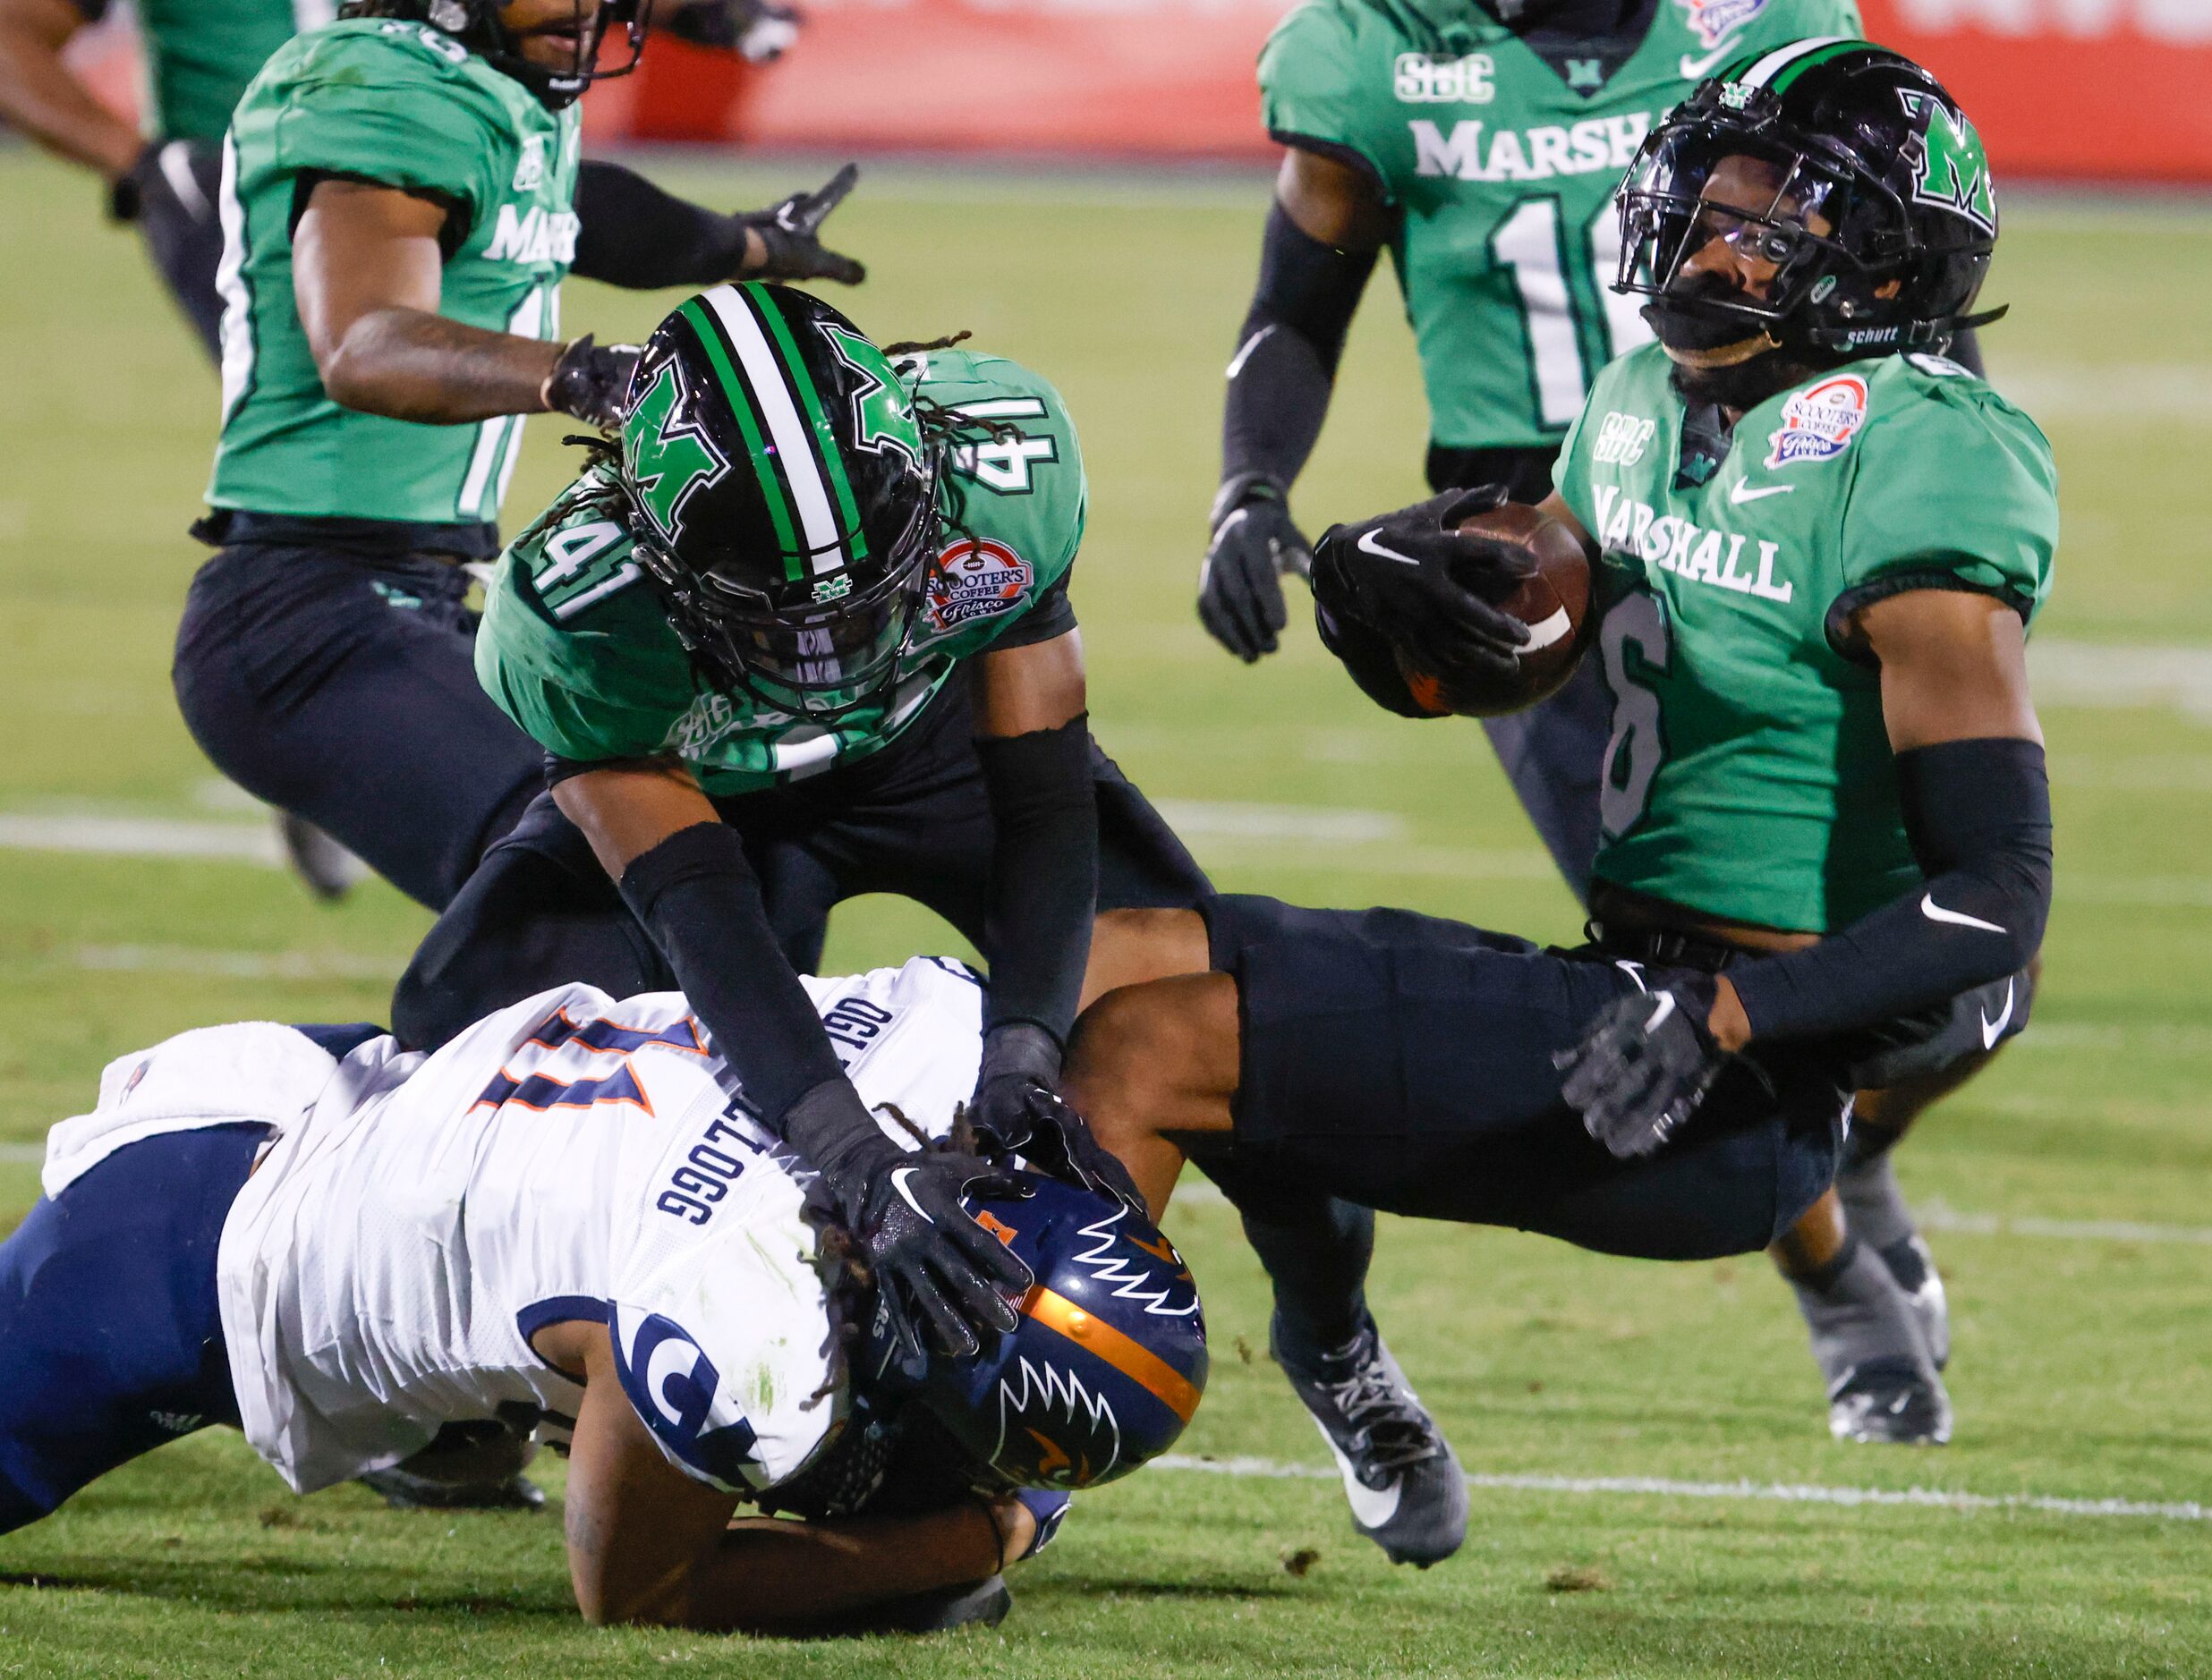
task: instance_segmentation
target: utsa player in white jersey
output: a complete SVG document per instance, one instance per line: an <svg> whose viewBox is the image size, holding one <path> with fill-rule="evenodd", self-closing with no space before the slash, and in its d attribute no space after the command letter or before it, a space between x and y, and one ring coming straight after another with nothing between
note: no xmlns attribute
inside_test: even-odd
<svg viewBox="0 0 2212 1680"><path fill-rule="evenodd" d="M1050 1539L1070 1491L1127 1474L1179 1435L1205 1383L1204 1326L1190 1274L1162 1235L1118 1200L1004 1167L977 1184L971 1209L1031 1272L1017 1328L973 1357L906 1370L792 1158L751 1117L680 994L617 999L572 985L501 1010L428 1056L374 1031L249 1023L191 1031L107 1067L95 1111L53 1128L38 1204L0 1251L0 1532L36 1521L107 1469L208 1423L230 1423L300 1493L409 1459L453 1424L498 1425L566 1449L568 1561L579 1607L589 1620L785 1632L935 1627L1004 1614L1003 1569ZM805 985L851 1076L888 1133L911 1151L938 1147L975 1083L983 993L959 965L918 958L900 969ZM803 1515L803 1525L731 1519L739 1503Z"/></svg>

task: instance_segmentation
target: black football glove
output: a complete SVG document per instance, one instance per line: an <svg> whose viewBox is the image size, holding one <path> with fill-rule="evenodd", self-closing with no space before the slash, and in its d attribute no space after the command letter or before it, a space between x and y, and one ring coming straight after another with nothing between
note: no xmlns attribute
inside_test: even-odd
<svg viewBox="0 0 2212 1680"><path fill-rule="evenodd" d="M1595 1018L1578 1046L1554 1056L1554 1065L1565 1072L1562 1096L1569 1106L1581 1112L1588 1133L1618 1158L1638 1158L1655 1151L1694 1114L1730 1057L1718 1045L1706 1025L1718 988L1714 979L1677 979L1665 989L1622 996Z"/></svg>
<svg viewBox="0 0 2212 1680"><path fill-rule="evenodd" d="M995 1027L986 1035L977 1084L968 1114L980 1155L996 1161L1017 1154L1040 1173L1119 1201L1142 1218L1147 1210L1127 1168L1099 1143L1081 1116L1057 1092L1062 1052L1049 1032L1033 1022L1015 1022Z"/></svg>
<svg viewBox="0 0 2212 1680"><path fill-rule="evenodd" d="M1507 599L1533 570L1532 558L1519 546L1459 533L1454 527L1468 517L1502 505L1505 496L1495 486L1453 491L1360 523L1331 527L1314 551L1314 574L1317 595L1345 603L1357 616L1434 672L1510 682L1518 672L1519 650L1527 640L1527 628L1493 603Z"/></svg>
<svg viewBox="0 0 2212 1680"><path fill-rule="evenodd" d="M696 0L669 9L664 25L671 35L705 47L737 53L753 63L772 63L796 39L803 16L795 8L769 0Z"/></svg>
<svg viewBox="0 0 2212 1680"><path fill-rule="evenodd" d="M760 234L767 251L764 265L753 277L774 281L822 278L855 285L864 281L866 270L859 261L822 246L816 235L823 222L852 190L860 174L855 164L848 163L819 191L797 192L768 209L741 214L737 219Z"/></svg>
<svg viewBox="0 0 2212 1680"><path fill-rule="evenodd" d="M566 345L546 383L542 395L549 411L563 412L608 433L618 430L626 414L629 387L640 358L639 347L623 344L599 346L588 334Z"/></svg>
<svg viewBox="0 0 2212 1680"><path fill-rule="evenodd" d="M1211 542L1201 571L1197 608L1203 624L1215 640L1247 664L1276 650L1288 616L1280 577L1285 572L1309 578L1313 561L1311 546L1291 520L1283 486L1261 474L1240 474L1224 482L1212 505Z"/></svg>
<svg viewBox="0 0 2212 1680"><path fill-rule="evenodd" d="M1015 1305L1034 1282L1027 1267L959 1205L963 1194L1025 1199L1032 1190L1005 1168L966 1153L936 1148L910 1153L885 1136L847 1080L838 1079L819 1084L797 1099L785 1118L785 1137L811 1165L873 1280L888 1363L911 1382L924 1375L931 1349L957 1359L971 1356L981 1348L980 1334L1009 1334L1019 1323Z"/></svg>

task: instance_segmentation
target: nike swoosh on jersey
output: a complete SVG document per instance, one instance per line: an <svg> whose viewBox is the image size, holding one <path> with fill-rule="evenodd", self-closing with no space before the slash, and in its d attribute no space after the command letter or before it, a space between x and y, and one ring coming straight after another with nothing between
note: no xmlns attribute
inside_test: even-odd
<svg viewBox="0 0 2212 1680"><path fill-rule="evenodd" d="M1359 1481L1349 1460L1337 1447L1324 1427L1319 1430L1338 1464L1356 1523L1363 1530L1378 1530L1394 1516L1400 1502L1403 1481L1395 1479L1386 1489L1374 1489Z"/></svg>
<svg viewBox="0 0 2212 1680"><path fill-rule="evenodd" d="M1647 1022L1646 1031L1655 1031L1671 1016L1676 1006L1676 1000L1672 991L1663 991L1657 995L1657 1005Z"/></svg>
<svg viewBox="0 0 2212 1680"><path fill-rule="evenodd" d="M1754 488L1747 483L1739 481L1730 491L1729 499L1732 505L1740 505L1772 496L1793 492L1797 486L1793 485L1770 486Z"/></svg>
<svg viewBox="0 0 2212 1680"><path fill-rule="evenodd" d="M1962 912L1953 912L1936 904L1931 894L1924 895L1920 906L1924 915L1932 921L1976 929L2006 936L2010 930L2002 926Z"/></svg>
<svg viewBox="0 0 2212 1680"><path fill-rule="evenodd" d="M2014 1006L2014 980L2008 979L2004 1003L1997 1019L1993 1023L1984 1010L1980 1011L1981 1029L1986 1050L1992 1049L2011 1021Z"/></svg>
<svg viewBox="0 0 2212 1680"><path fill-rule="evenodd" d="M1376 533L1371 530L1361 535L1356 546L1361 551L1401 564L1417 567L1421 563L1417 560L1384 547L1376 541Z"/></svg>
<svg viewBox="0 0 2212 1680"><path fill-rule="evenodd" d="M1736 44L1732 39L1701 59L1686 54L1680 60L1680 72L1683 79L1693 81L1701 81L1712 73L1719 65L1736 53Z"/></svg>

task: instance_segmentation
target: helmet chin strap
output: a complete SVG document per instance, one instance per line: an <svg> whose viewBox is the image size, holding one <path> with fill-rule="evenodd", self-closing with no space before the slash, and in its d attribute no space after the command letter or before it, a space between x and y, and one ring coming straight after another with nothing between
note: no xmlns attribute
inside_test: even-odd
<svg viewBox="0 0 2212 1680"><path fill-rule="evenodd" d="M1731 344L1711 348L1680 348L1662 343L1662 347L1668 358L1678 365L1695 369L1705 370L1737 366L1769 351L1780 348L1780 341L1763 329L1752 336Z"/></svg>

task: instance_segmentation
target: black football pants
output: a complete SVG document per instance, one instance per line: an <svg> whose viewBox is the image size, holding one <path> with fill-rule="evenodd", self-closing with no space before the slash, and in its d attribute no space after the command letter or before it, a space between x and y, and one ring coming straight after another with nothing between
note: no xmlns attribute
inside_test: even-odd
<svg viewBox="0 0 2212 1680"><path fill-rule="evenodd" d="M973 741L966 686L957 676L904 734L878 752L807 778L713 802L723 819L738 832L760 884L770 927L797 972L818 972L830 909L847 898L879 891L914 899L940 914L990 958L984 927L995 828ZM673 972L576 828L546 793L540 795L433 927L397 986L391 1011L395 1031L410 1048L435 1048L489 1013L556 985L583 981L617 997L676 988ZM1203 871L1148 801L1093 743L1100 832L1099 908L1193 906L1212 889Z"/></svg>
<svg viewBox="0 0 2212 1680"><path fill-rule="evenodd" d="M542 785L542 751L497 708L476 680L472 655L475 615L464 606L469 576L457 564L429 556L375 560L302 546L242 542L219 550L193 578L178 632L172 677L181 709L193 737L216 767L250 793L321 827L403 891L432 909L442 909L468 880L489 845L512 827Z"/></svg>

